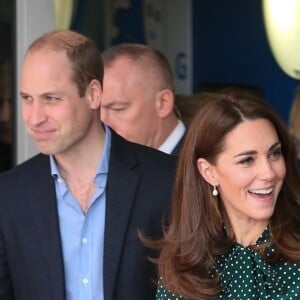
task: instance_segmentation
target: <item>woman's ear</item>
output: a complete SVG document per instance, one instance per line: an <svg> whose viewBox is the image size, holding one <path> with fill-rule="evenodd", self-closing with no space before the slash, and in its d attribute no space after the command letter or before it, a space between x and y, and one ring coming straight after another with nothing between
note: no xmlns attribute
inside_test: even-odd
<svg viewBox="0 0 300 300"><path fill-rule="evenodd" d="M218 183L215 174L215 167L205 159L203 158L199 158L197 161L197 167L199 172L206 182L213 186L218 185Z"/></svg>

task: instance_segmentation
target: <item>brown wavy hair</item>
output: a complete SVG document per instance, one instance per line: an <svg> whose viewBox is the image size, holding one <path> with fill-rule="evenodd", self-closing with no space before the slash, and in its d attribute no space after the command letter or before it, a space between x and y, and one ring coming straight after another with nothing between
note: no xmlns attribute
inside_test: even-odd
<svg viewBox="0 0 300 300"><path fill-rule="evenodd" d="M267 119L274 125L282 145L282 152L286 166L286 174L281 191L278 196L277 203L269 224L272 238L271 243L275 245L277 251L271 258L264 255L263 248L261 252L262 257L272 265L283 261L300 262L300 179L296 167L296 157L294 148L286 127L284 123L269 104L256 96L240 91L231 90L212 94L202 94L201 99L201 104L189 127L179 159L173 194L173 198L170 221L164 232L164 238L156 244L161 250L159 258L155 260L158 265L158 272L166 288L189 299L212 299L220 293L220 278L218 274L211 276L215 266L215 257L228 251L233 242L234 234L226 216L221 199L216 200L211 194L211 187L202 177L197 168L197 159L201 157L214 164L218 156L223 150L225 136L245 120ZM224 221L229 233L224 233Z"/></svg>

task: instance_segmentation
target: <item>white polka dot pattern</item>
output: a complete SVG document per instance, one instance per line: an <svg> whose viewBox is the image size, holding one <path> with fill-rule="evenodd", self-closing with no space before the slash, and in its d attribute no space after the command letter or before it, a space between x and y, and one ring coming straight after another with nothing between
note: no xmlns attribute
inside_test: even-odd
<svg viewBox="0 0 300 300"><path fill-rule="evenodd" d="M274 300L300 300L300 264L285 263L280 265L268 265L255 250L248 247L244 247L236 243L230 252L219 257L218 260L218 269L221 270L221 294L215 299L230 300L235 300L239 299L246 300L263 300L267 299ZM158 284L156 300L175 300L184 299L182 296L176 295L165 289L160 281ZM269 235L267 228L258 240L257 244L264 243ZM268 250L269 256L274 250L271 246Z"/></svg>

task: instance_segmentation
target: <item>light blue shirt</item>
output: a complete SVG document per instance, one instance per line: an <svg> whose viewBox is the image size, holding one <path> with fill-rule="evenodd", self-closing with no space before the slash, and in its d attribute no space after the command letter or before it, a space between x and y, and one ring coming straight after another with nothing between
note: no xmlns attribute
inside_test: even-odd
<svg viewBox="0 0 300 300"><path fill-rule="evenodd" d="M104 240L106 196L105 190L106 186L111 143L111 133L108 127L105 125L105 141L103 151L94 180L95 191L88 209L85 215L79 204L74 198L59 173L54 157L50 155L51 173L55 180L56 194L63 254L65 276L66 300L104 300L103 283L103 260Z"/></svg>

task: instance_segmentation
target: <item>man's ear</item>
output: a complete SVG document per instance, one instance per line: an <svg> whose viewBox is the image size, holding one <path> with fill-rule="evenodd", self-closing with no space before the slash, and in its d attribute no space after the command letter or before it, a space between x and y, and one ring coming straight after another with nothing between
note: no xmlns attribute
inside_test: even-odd
<svg viewBox="0 0 300 300"><path fill-rule="evenodd" d="M157 112L158 112L158 115L160 118L164 118L170 114L174 109L174 94L172 90L168 89L163 89L156 93L155 99Z"/></svg>
<svg viewBox="0 0 300 300"><path fill-rule="evenodd" d="M93 109L99 109L101 103L102 95L102 87L99 81L95 79L93 79L89 84L87 88L87 93L89 104L92 110Z"/></svg>
<svg viewBox="0 0 300 300"><path fill-rule="evenodd" d="M211 185L213 185L211 186L218 185L217 177L216 179L215 167L205 159L203 158L199 158L197 161L197 166L198 170L201 175L205 180L207 182Z"/></svg>

